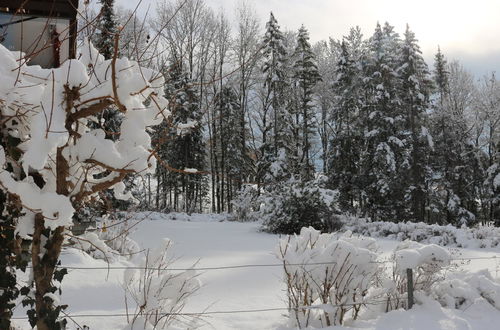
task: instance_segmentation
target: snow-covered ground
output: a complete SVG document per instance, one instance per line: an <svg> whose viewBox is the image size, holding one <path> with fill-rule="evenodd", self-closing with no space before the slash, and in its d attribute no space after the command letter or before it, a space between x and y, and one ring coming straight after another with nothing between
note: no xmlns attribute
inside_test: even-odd
<svg viewBox="0 0 500 330"><path fill-rule="evenodd" d="M174 267L183 268L198 262L196 267L220 267L236 265L267 265L280 263L273 254L279 236L259 232L259 223L220 222L221 216L199 216L189 217L182 215L172 217L159 214L150 214L148 219L138 224L130 236L144 248L155 248L161 239L167 237L174 241L174 253L179 258ZM189 302L183 312L220 311L242 311L256 309L286 308L284 285L281 280L282 272L281 267L266 266L202 271L199 278L204 285ZM471 305L463 311L442 308L436 301L429 301L409 311L394 311L370 320L358 321L350 326L366 329L497 329L500 322L500 311L485 302ZM110 314L122 314L126 312L124 294L121 284L123 280L123 270L81 270L71 269L63 281L63 294L62 303L70 305L66 313L74 315ZM282 329L286 323L283 310L252 313L213 314L206 318L202 329ZM73 320L81 326L86 325L93 329L123 329L126 323L126 316L78 317ZM75 249L66 249L62 256L62 264L66 266L89 267L100 267L108 265L102 260L96 260ZM500 274L500 260L486 260L461 261L461 267L471 270L489 269L497 279ZM495 250L453 249L452 254L465 258L500 256ZM383 258L387 257L399 242L377 238ZM127 261L114 261L111 266L127 266ZM69 320L69 329L77 329L76 323ZM26 316L19 306L15 316ZM17 325L27 326L27 322L18 320ZM332 329L345 329L340 326Z"/></svg>

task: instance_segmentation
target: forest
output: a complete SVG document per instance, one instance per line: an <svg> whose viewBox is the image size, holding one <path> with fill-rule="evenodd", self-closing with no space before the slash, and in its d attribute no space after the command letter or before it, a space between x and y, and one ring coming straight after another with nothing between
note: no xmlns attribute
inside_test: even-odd
<svg viewBox="0 0 500 330"><path fill-rule="evenodd" d="M343 36L311 44L306 26L296 31L282 30L278 22L279 13L271 13L265 25L260 22L250 5L241 3L234 22L205 4L203 0L191 0L160 4L155 16L141 20L132 11L111 9L98 34L89 28L81 36L92 35L98 48L109 57L113 54L112 33L123 24L119 54L147 63L162 72L167 82L165 90L173 114L171 119L152 129L153 143L161 164L153 175L142 180L135 188L144 209L192 212L238 212L245 203L250 213L259 208L266 196L282 197L282 201L289 200L293 189L309 193L296 197L304 203L313 203L319 191L331 190L335 196L335 213L349 213L384 221L419 221L460 226L500 221L499 167L500 155L500 85L494 73L477 78L457 61L446 59L446 50L436 49L433 63L425 63L416 37L409 26L400 33L387 22L378 24L366 36L355 26ZM259 217L278 210L260 212Z"/></svg>

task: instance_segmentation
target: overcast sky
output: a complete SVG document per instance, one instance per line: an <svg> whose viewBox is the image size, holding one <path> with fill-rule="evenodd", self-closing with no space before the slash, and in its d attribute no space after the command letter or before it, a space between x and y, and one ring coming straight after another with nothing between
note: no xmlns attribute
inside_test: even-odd
<svg viewBox="0 0 500 330"><path fill-rule="evenodd" d="M500 0L247 0L261 20L263 29L271 10L283 29L297 30L302 23L308 28L313 42L327 39L331 36L337 39L348 33L350 27L359 25L366 37L371 35L377 22L388 22L396 27L397 31L402 34L407 23L416 34L426 59L431 61L439 44L449 59L458 59L470 70L479 76L493 70L500 73ZM216 10L223 10L231 18L241 0L205 0L207 4ZM117 0L117 4L123 7L132 8L137 4L137 0ZM143 0L140 11L144 12L149 4L154 7L156 0Z"/></svg>

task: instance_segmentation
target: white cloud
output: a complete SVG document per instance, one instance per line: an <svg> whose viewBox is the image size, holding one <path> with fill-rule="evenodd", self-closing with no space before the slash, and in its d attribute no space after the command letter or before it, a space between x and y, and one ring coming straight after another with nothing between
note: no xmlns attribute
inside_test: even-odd
<svg viewBox="0 0 500 330"><path fill-rule="evenodd" d="M407 23L416 34L426 58L431 58L439 45L446 54L458 54L471 56L483 56L500 52L500 43L498 39L500 32L500 20L497 16L500 12L500 0L335 0L246 0L254 8L262 23L262 29L268 19L270 10L274 13L283 29L297 30L302 23L309 29L312 40L316 41L326 39L331 36L337 39L348 33L349 29L354 26L359 25L366 36L372 33L378 20L382 23L386 21L395 26L398 32L402 34ZM218 12L222 7L229 18L234 18L236 8L242 0L204 0L208 5ZM135 7L137 0L117 0L117 4L130 8ZM150 4L154 4L156 0L143 0L141 6L144 10Z"/></svg>

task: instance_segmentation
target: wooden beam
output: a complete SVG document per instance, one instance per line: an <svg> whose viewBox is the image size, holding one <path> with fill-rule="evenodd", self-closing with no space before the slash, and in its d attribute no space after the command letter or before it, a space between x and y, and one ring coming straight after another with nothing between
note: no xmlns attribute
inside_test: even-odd
<svg viewBox="0 0 500 330"><path fill-rule="evenodd" d="M28 15L37 15L49 17L58 17L71 19L77 16L78 0L29 0L25 1L21 0L2 0L2 10L8 8L8 12L12 14L21 9L23 10L22 14Z"/></svg>

